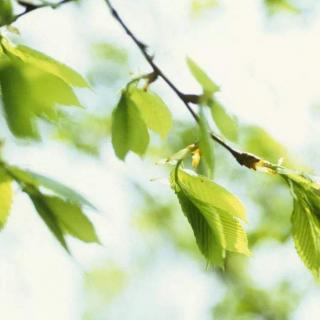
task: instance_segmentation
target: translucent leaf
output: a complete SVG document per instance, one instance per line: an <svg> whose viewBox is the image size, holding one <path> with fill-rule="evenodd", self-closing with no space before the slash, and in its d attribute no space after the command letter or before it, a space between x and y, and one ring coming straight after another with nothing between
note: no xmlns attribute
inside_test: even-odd
<svg viewBox="0 0 320 320"><path fill-rule="evenodd" d="M128 97L126 92L124 92L121 97L119 102L112 115L112 143L116 154L119 159L124 160L128 152L132 151L139 155L143 155L145 152L149 143L149 134L145 123L142 118L138 108L136 106Z"/></svg>
<svg viewBox="0 0 320 320"><path fill-rule="evenodd" d="M233 204L239 202L238 199L229 201L233 196L225 190L204 177L190 175L183 170L176 168L171 175L171 183L172 187L176 192L183 210L192 225L197 241L199 247L203 254L211 261L212 257L208 250L213 250L215 245L229 251L240 253L246 255L250 255L247 238L246 234L238 220L239 215L244 216L242 210L239 211ZM218 249L219 255L212 260L221 261L223 255L222 251ZM224 208L230 209L227 212ZM212 231L208 234L208 230ZM213 238L215 242L212 243Z"/></svg>
<svg viewBox="0 0 320 320"><path fill-rule="evenodd" d="M218 242L211 228L207 221L199 210L185 195L179 188L176 188L175 191L180 203L181 207L191 226L193 230L196 240L198 247L201 252L211 264L219 267L223 267L224 263L225 251Z"/></svg>
<svg viewBox="0 0 320 320"><path fill-rule="evenodd" d="M187 63L190 70L190 71L194 77L202 87L204 92L209 95L211 95L218 91L219 91L219 86L213 82L203 69L200 68L191 58L187 58Z"/></svg>
<svg viewBox="0 0 320 320"><path fill-rule="evenodd" d="M320 274L320 226L319 221L310 210L310 209L305 203L298 201L294 201L294 210L292 216L292 233L296 248L299 255L304 263L312 272L315 276L319 278Z"/></svg>
<svg viewBox="0 0 320 320"><path fill-rule="evenodd" d="M8 24L12 21L13 17L13 11L12 4L11 0L1 0L0 3L0 27L4 25Z"/></svg>
<svg viewBox="0 0 320 320"><path fill-rule="evenodd" d="M159 96L154 93L140 89L136 88L131 90L130 91L130 98L135 104L139 110L141 115L147 126L149 128L159 134L163 138L165 138L169 132L172 126L172 119L171 114L167 106Z"/></svg>
<svg viewBox="0 0 320 320"><path fill-rule="evenodd" d="M226 138L232 141L237 141L238 137L238 124L236 118L233 116L229 115L221 104L215 101L211 105L211 111L212 117L220 131Z"/></svg>
<svg viewBox="0 0 320 320"><path fill-rule="evenodd" d="M11 178L6 175L1 169L0 172L0 230L4 226L8 218L10 211L12 203L13 197L12 182Z"/></svg>
<svg viewBox="0 0 320 320"><path fill-rule="evenodd" d="M91 203L80 194L68 187L55 180L33 172L28 170L23 170L17 167L13 166L7 166L7 169L19 180L23 183L27 185L31 185L37 188L39 187L43 187L53 192L64 199L79 206L83 205L95 209L94 205Z"/></svg>
<svg viewBox="0 0 320 320"><path fill-rule="evenodd" d="M69 67L44 54L29 47L21 45L15 46L8 41L7 39L3 38L1 42L7 53L12 57L43 70L44 71L58 77L68 84L72 86L79 87L89 87L89 86L85 79L78 73Z"/></svg>
<svg viewBox="0 0 320 320"><path fill-rule="evenodd" d="M234 195L221 186L215 183L211 180L203 176L191 174L181 168L178 172L179 185L184 191L188 196L196 199L206 205L209 205L217 209L225 211L231 215L239 218L246 221L246 216L245 209L243 205L239 199Z"/></svg>
<svg viewBox="0 0 320 320"><path fill-rule="evenodd" d="M66 105L72 105L79 106L80 104L77 98L70 87L63 81L59 78L51 74L44 72L39 69L25 65L11 63L4 66L0 69L0 83L2 91L2 96L6 118L10 129L14 135L21 137L38 138L39 135L36 123L35 124L36 117L44 117L50 120L56 120L58 109L56 108L57 104Z"/></svg>
<svg viewBox="0 0 320 320"><path fill-rule="evenodd" d="M209 129L208 124L203 111L203 107L200 110L200 120L199 125L200 123L199 136L199 147L201 151L201 156L204 160L207 168L209 178L210 177L212 177L214 170L214 154L213 143L209 135Z"/></svg>
<svg viewBox="0 0 320 320"><path fill-rule="evenodd" d="M90 221L82 211L80 207L74 204L63 200L57 197L45 196L43 199L52 212L55 216L63 232L69 234L74 237L82 241L91 243L92 242L100 243L99 241L94 228Z"/></svg>
<svg viewBox="0 0 320 320"><path fill-rule="evenodd" d="M33 203L39 215L46 224L49 229L62 246L63 246L68 253L70 253L69 249L64 237L63 231L54 212L52 210L48 205L45 198L41 193L37 192L28 192L29 196Z"/></svg>

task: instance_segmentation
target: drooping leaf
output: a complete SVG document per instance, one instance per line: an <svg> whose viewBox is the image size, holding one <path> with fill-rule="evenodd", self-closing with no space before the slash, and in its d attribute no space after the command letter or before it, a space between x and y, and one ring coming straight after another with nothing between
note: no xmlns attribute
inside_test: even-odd
<svg viewBox="0 0 320 320"><path fill-rule="evenodd" d="M201 251L209 261L213 261L221 265L221 261L224 255L221 249L246 255L250 255L247 238L246 234L238 220L239 216L243 219L245 217L242 205L238 199L221 187L204 177L200 176L194 176L179 168L179 164L172 172L171 177L171 184L177 195L185 215L187 216L196 236L198 245Z"/></svg>
<svg viewBox="0 0 320 320"><path fill-rule="evenodd" d="M13 134L18 137L37 138L39 135L36 123L36 117L43 117L50 120L55 120L58 112L57 105L69 105L80 106L79 101L69 86L61 79L49 73L44 72L37 68L26 65L13 63L9 63L0 69L0 82L5 113L9 127Z"/></svg>
<svg viewBox="0 0 320 320"><path fill-rule="evenodd" d="M315 277L320 278L320 184L306 175L294 172L284 168L279 168L278 171L288 184L294 200L294 207L292 215L292 234L295 244L296 249L304 264L308 267Z"/></svg>
<svg viewBox="0 0 320 320"><path fill-rule="evenodd" d="M136 88L131 90L130 91L130 99L134 102L136 106L139 110L142 117L148 128L149 128L157 133L163 138L165 138L169 132L172 126L172 119L171 114L168 108L159 96L154 93L140 89Z"/></svg>
<svg viewBox="0 0 320 320"><path fill-rule="evenodd" d="M223 267L224 263L225 251L218 242L215 235L209 225L207 221L204 217L200 211L176 185L174 188L183 212L186 216L191 226L195 236L198 247L202 254L207 258L208 262L215 266Z"/></svg>
<svg viewBox="0 0 320 320"><path fill-rule="evenodd" d="M41 175L29 170L23 170L15 166L7 166L7 169L19 180L23 183L27 185L31 185L37 188L39 187L43 187L53 192L60 197L67 201L79 206L87 206L95 210L95 206L86 199L80 194L67 186L66 186L55 180L45 176Z"/></svg>
<svg viewBox="0 0 320 320"><path fill-rule="evenodd" d="M143 155L145 152L149 143L149 134L145 123L143 120L138 108L136 106L129 98L127 93L123 92L119 102L112 115L112 143L116 154L119 159L124 160L128 152L132 151L139 155Z"/></svg>
<svg viewBox="0 0 320 320"><path fill-rule="evenodd" d="M228 114L224 107L219 103L215 101L210 105L212 117L215 123L222 134L228 139L232 141L237 141L238 135L238 125L237 121L235 117Z"/></svg>
<svg viewBox="0 0 320 320"><path fill-rule="evenodd" d="M295 244L296 249L299 255L304 263L311 271L316 277L320 278L320 225L319 218L315 217L314 213L311 211L309 206L305 203L295 199L294 204L294 208L292 216L292 234Z"/></svg>
<svg viewBox="0 0 320 320"><path fill-rule="evenodd" d="M0 170L0 230L4 226L9 216L13 198L12 181L12 180L8 175L7 176L3 170Z"/></svg>
<svg viewBox="0 0 320 320"><path fill-rule="evenodd" d="M34 205L34 206L42 220L43 220L49 229L65 250L69 253L70 253L69 249L64 237L63 231L55 214L46 202L46 199L44 195L37 191L38 192L29 192L28 194Z"/></svg>
<svg viewBox="0 0 320 320"><path fill-rule="evenodd" d="M10 23L12 21L13 17L13 11L12 4L11 0L1 0L0 3L0 27Z"/></svg>
<svg viewBox="0 0 320 320"><path fill-rule="evenodd" d="M219 91L219 86L216 84L214 82L205 72L203 69L190 58L187 58L187 63L190 71L194 77L202 87L205 94L210 95L214 94L215 92Z"/></svg>
<svg viewBox="0 0 320 320"><path fill-rule="evenodd" d="M214 146L212 140L210 139L209 132L209 127L206 119L204 113L203 109L201 106L200 112L199 133L199 147L201 152L201 156L204 160L207 168L209 178L210 177L212 177L214 170Z"/></svg>
<svg viewBox="0 0 320 320"><path fill-rule="evenodd" d="M99 240L96 234L94 227L90 221L82 211L81 208L73 203L68 202L54 196L45 196L43 199L54 215L61 228L64 233L69 234L74 237L82 241L90 243L93 242L99 243Z"/></svg>
<svg viewBox="0 0 320 320"><path fill-rule="evenodd" d="M4 48L10 57L17 59L20 61L38 68L59 78L69 85L76 87L89 87L89 86L85 79L78 73L69 67L44 54L29 47L22 45L15 46L8 41L7 39L3 38L1 42Z"/></svg>

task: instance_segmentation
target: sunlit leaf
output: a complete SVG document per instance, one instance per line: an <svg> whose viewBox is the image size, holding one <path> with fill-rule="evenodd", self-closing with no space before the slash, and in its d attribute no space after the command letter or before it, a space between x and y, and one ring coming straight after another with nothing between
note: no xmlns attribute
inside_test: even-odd
<svg viewBox="0 0 320 320"><path fill-rule="evenodd" d="M69 86L61 79L49 73L44 72L37 68L26 65L9 63L0 69L0 83L2 91L2 97L4 104L4 108L8 124L13 134L19 137L26 137L37 138L39 135L36 123L36 117L43 117L49 120L56 120L58 110L56 107L58 104L63 105L69 105L80 106L79 101Z"/></svg>
<svg viewBox="0 0 320 320"><path fill-rule="evenodd" d="M225 251L218 242L214 233L207 221L199 209L188 198L180 189L176 184L174 189L179 200L181 207L191 226L195 236L198 247L201 252L207 259L210 263L214 265L219 267L223 267L224 263Z"/></svg>
<svg viewBox="0 0 320 320"><path fill-rule="evenodd" d="M149 143L149 135L146 124L143 120L138 108L136 106L128 97L126 92L124 92L121 97L119 102L112 115L112 143L116 154L119 159L124 160L128 152L132 151L139 155L143 155L145 152Z"/></svg>
<svg viewBox="0 0 320 320"><path fill-rule="evenodd" d="M68 84L75 87L89 87L89 86L85 79L78 73L69 67L44 54L29 47L22 45L15 46L8 41L7 39L3 38L1 42L6 51L10 56L26 63L36 67L61 79Z"/></svg>
<svg viewBox="0 0 320 320"><path fill-rule="evenodd" d="M231 215L239 218L246 221L246 216L245 209L241 201L234 195L221 186L215 183L211 180L203 176L192 174L184 170L180 169L178 172L179 184L183 189L185 193L203 203L224 211Z"/></svg>
<svg viewBox="0 0 320 320"><path fill-rule="evenodd" d="M217 101L213 101L210 107L211 109L212 118L222 134L228 139L232 141L237 141L238 135L238 125L237 121L235 117L228 114L224 107L219 103Z"/></svg>
<svg viewBox="0 0 320 320"><path fill-rule="evenodd" d="M190 71L194 77L202 87L204 92L209 95L211 95L218 91L219 91L219 86L213 82L210 78L201 67L196 64L191 58L187 58L187 63L190 70Z"/></svg>
<svg viewBox="0 0 320 320"><path fill-rule="evenodd" d="M306 203L296 200L294 203L294 210L292 216L292 233L296 248L299 255L304 263L312 272L316 277L320 277L320 225L319 218L316 218L314 214L310 210Z"/></svg>
<svg viewBox="0 0 320 320"><path fill-rule="evenodd" d="M165 138L172 126L172 119L171 114L168 108L160 97L154 93L149 91L145 91L141 89L136 88L131 90L130 91L130 98L135 104L139 110L142 117L148 127L157 133L163 138Z"/></svg>
<svg viewBox="0 0 320 320"><path fill-rule="evenodd" d="M320 184L309 177L305 175L297 173L281 168L279 170L282 177L285 179L289 186L294 199L294 207L292 215L292 234L295 244L298 253L304 263L316 277L320 278L320 206Z"/></svg>
<svg viewBox="0 0 320 320"><path fill-rule="evenodd" d="M177 168L171 173L171 184L179 199L183 210L192 225L199 247L203 254L206 254L207 259L212 260L212 256L208 254L208 250L212 249L215 245L229 251L249 255L248 242L246 234L238 220L239 216L245 217L242 205L238 199L221 187L204 177L189 174L185 170ZM221 261L223 255L221 250L217 249L219 253L213 260L217 261ZM210 229L212 234L204 234L201 232L208 232ZM213 234L215 243L212 243L212 236Z"/></svg>
<svg viewBox="0 0 320 320"><path fill-rule="evenodd" d="M4 171L0 170L0 230L4 226L9 216L13 198L12 181L10 177L6 175Z"/></svg>

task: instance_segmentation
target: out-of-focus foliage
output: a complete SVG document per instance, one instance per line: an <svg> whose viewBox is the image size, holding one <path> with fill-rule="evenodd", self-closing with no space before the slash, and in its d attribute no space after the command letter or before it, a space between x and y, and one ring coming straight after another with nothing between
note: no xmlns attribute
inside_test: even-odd
<svg viewBox="0 0 320 320"><path fill-rule="evenodd" d="M267 10L268 8L269 13L274 14L282 11L296 14L301 13L301 11L294 1L288 0L264 0Z"/></svg>
<svg viewBox="0 0 320 320"><path fill-rule="evenodd" d="M41 53L24 46L14 46L5 38L1 37L0 41L4 55L2 59L3 63L0 66L0 82L2 94L3 105L9 128L14 135L21 138L39 138L40 134L36 122L37 118L42 118L53 122L57 120L58 116L58 105L80 106L80 103L73 91L72 86L78 86L82 87L87 85L85 80L77 73L68 67Z"/></svg>
<svg viewBox="0 0 320 320"><path fill-rule="evenodd" d="M66 235L70 235L82 241L99 243L94 227L83 211L83 207L95 207L81 195L64 185L54 180L36 173L18 168L1 161L0 164L1 169L0 184L1 197L0 216L1 227L6 221L10 211L11 203L13 199L12 189L11 185L13 181L17 183L26 194L28 195L40 217L44 222L52 233L64 248L69 252L69 249L65 237Z"/></svg>
<svg viewBox="0 0 320 320"><path fill-rule="evenodd" d="M13 10L11 0L2 0L0 3L0 27L7 24L11 22L13 17Z"/></svg>

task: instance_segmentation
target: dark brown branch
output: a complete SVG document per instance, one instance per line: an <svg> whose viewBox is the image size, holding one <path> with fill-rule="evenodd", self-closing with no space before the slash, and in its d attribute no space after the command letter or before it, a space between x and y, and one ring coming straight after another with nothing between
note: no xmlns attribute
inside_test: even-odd
<svg viewBox="0 0 320 320"><path fill-rule="evenodd" d="M18 1L18 3L25 8L25 10L19 14L15 16L11 22L12 23L16 21L23 16L27 14L36 10L48 7L55 9L65 4L76 1L74 0L63 0L57 3L49 3L37 5L26 2L22 0Z"/></svg>
<svg viewBox="0 0 320 320"><path fill-rule="evenodd" d="M164 73L158 66L154 61L153 57L148 53L146 44L145 44L137 38L125 23L113 6L110 0L104 0L109 8L112 15L115 19L121 26L137 46L140 50L142 54L151 67L154 74L163 79L167 84L175 93L183 103L190 113L196 122L199 123L199 117L195 112L190 105L190 103L196 103L200 97L196 95L191 95L182 93ZM210 137L224 148L230 152L240 165L245 166L251 169L255 169L256 164L262 160L258 157L249 153L239 151L234 148L228 144L221 138L214 133L210 132Z"/></svg>

